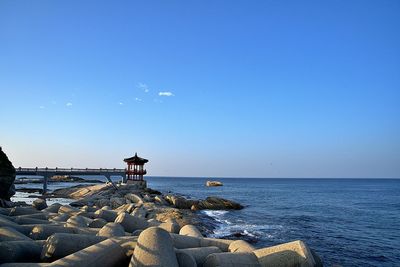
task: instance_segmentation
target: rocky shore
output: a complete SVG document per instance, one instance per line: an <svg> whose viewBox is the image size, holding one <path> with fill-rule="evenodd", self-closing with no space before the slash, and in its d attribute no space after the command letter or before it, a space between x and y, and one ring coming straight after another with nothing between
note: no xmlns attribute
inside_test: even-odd
<svg viewBox="0 0 400 267"><path fill-rule="evenodd" d="M224 266L301 266L307 267L322 266L320 259L305 243L299 240L271 247L258 249L243 240L218 239L204 237L213 230L200 220L197 211L202 209L213 210L242 209L240 204L223 198L211 197L195 200L172 194L163 194L155 190L141 187L137 184L114 184L80 185L56 190L37 199L30 206L25 203L16 203L9 200L14 193L15 168L0 147L0 267L37 266L130 266L149 266L184 267L201 266L209 267ZM68 205L54 204L47 206L46 198L66 198L75 200ZM59 177L63 181L71 177Z"/></svg>
<svg viewBox="0 0 400 267"><path fill-rule="evenodd" d="M7 208L0 208L0 266L164 266L312 266L323 266L318 256L300 240L272 247L257 249L245 241L209 238L204 237L210 231L201 222L196 214L197 209L239 209L243 208L240 204L225 199L210 197L203 200L194 200L170 194L164 195L157 191L148 188L141 189L134 185L118 185L116 189L110 183L90 186L79 186L56 190L45 197L60 197L77 199L69 205L52 204L48 207L44 199L36 199L31 206Z"/></svg>

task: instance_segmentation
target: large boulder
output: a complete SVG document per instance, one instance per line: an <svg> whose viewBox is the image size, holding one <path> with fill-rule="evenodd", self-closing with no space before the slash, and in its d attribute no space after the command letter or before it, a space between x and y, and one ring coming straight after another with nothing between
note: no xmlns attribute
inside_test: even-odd
<svg viewBox="0 0 400 267"><path fill-rule="evenodd" d="M37 199L33 201L32 206L38 210L42 210L48 207L45 199L37 198L39 199Z"/></svg>
<svg viewBox="0 0 400 267"><path fill-rule="evenodd" d="M209 187L222 186L223 184L222 182L216 181L207 181L206 184L207 187Z"/></svg>
<svg viewBox="0 0 400 267"><path fill-rule="evenodd" d="M183 197L179 196L171 195L167 195L166 197L165 195L165 200L175 207L175 208L182 209L190 209L193 205L197 205L198 204L198 200L189 200Z"/></svg>
<svg viewBox="0 0 400 267"><path fill-rule="evenodd" d="M238 210L243 208L243 206L236 202L222 198L216 197L207 197L206 199L199 202L196 206L199 209L221 210L225 210L230 209Z"/></svg>
<svg viewBox="0 0 400 267"><path fill-rule="evenodd" d="M10 200L11 196L15 195L15 189L14 185L15 175L16 174L15 169L11 162L8 158L6 154L3 152L1 146L0 149L0 199Z"/></svg>

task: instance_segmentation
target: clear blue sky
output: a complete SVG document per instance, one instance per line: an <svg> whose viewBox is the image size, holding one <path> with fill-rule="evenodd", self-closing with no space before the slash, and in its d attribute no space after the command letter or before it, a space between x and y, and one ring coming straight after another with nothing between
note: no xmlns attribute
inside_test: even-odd
<svg viewBox="0 0 400 267"><path fill-rule="evenodd" d="M83 167L124 167L122 159L136 153L150 160L147 169L151 175L251 177L400 177L400 1L123 1L35 1L1 0L0 9L0 144L16 166Z"/></svg>

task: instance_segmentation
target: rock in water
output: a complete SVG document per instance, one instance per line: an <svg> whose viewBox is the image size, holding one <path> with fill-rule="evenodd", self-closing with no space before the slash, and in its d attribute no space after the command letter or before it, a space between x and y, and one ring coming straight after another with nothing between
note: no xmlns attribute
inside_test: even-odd
<svg viewBox="0 0 400 267"><path fill-rule="evenodd" d="M15 169L5 153L3 152L1 146L0 148L0 199L10 200L11 196L15 195L15 187L13 186L15 178Z"/></svg>
<svg viewBox="0 0 400 267"><path fill-rule="evenodd" d="M221 198L215 197L208 197L204 200L200 201L196 207L198 209L203 209L220 210L233 209L238 210L243 208L243 206L233 201Z"/></svg>
<svg viewBox="0 0 400 267"><path fill-rule="evenodd" d="M39 198L35 200L34 200L32 204L32 206L38 210L42 210L48 207L45 199L41 199Z"/></svg>
<svg viewBox="0 0 400 267"><path fill-rule="evenodd" d="M206 186L210 187L217 186L223 186L223 183L218 181L207 181L206 184Z"/></svg>

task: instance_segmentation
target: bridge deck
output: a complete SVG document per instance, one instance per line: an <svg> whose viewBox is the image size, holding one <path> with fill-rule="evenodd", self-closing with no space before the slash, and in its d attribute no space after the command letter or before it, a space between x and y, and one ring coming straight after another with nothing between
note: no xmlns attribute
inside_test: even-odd
<svg viewBox="0 0 400 267"><path fill-rule="evenodd" d="M16 175L37 175L41 176L58 175L103 175L107 176L118 175L118 176L125 175L126 169L115 169L117 168L112 169L102 168L98 169L86 168L24 168L18 167L20 168L16 168Z"/></svg>
<svg viewBox="0 0 400 267"><path fill-rule="evenodd" d="M126 173L126 169L115 169L117 168L112 169L102 168L98 169L82 168L27 168L18 167L20 168L16 168L16 175L35 176L43 176L43 192L45 193L47 190L47 183L49 178L56 175L73 175L77 176L92 175L98 175L105 176L108 181L112 183L115 188L117 188L109 177L114 176L120 176L124 179Z"/></svg>

